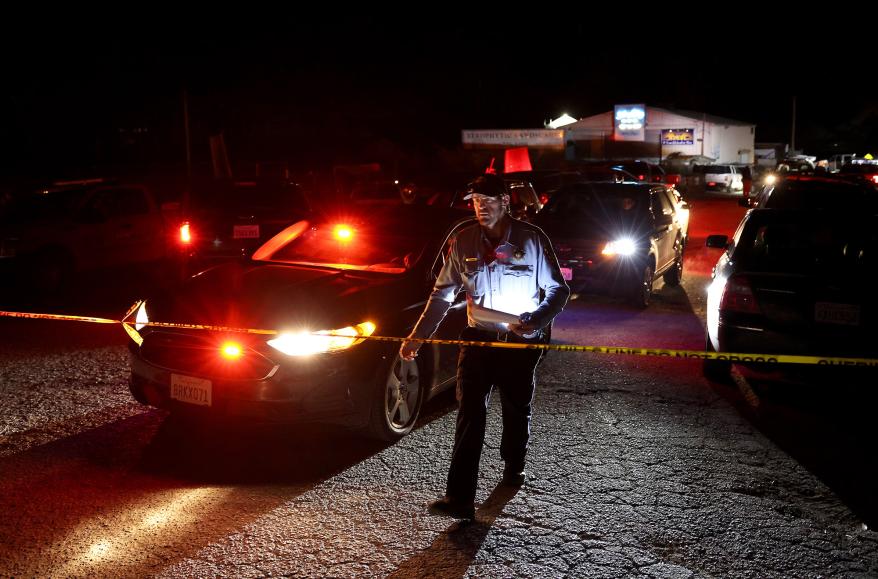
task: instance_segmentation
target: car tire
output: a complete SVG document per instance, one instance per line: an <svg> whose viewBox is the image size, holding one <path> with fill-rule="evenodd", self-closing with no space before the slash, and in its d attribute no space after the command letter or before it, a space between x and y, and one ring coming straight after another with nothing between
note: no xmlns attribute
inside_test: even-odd
<svg viewBox="0 0 878 579"><path fill-rule="evenodd" d="M647 262L642 268L639 280L632 289L631 300L634 305L640 308L644 308L648 307L651 301L653 287L655 275L655 268L652 262Z"/></svg>
<svg viewBox="0 0 878 579"><path fill-rule="evenodd" d="M424 400L426 387L423 382L419 358L413 361L402 360L397 354L383 366L383 371L379 372L374 391L373 401L368 429L368 433L371 437L381 440L391 442L398 440L410 432L416 423Z"/></svg>
<svg viewBox="0 0 878 579"><path fill-rule="evenodd" d="M675 259L670 269L667 270L663 275L664 284L671 286L677 286L681 283L683 274L683 242L679 237L675 243Z"/></svg>
<svg viewBox="0 0 878 579"><path fill-rule="evenodd" d="M702 366L703 374L710 381L722 384L727 384L731 383L731 362L725 360L705 359ZM708 336L705 339L705 350L709 352L715 352Z"/></svg>

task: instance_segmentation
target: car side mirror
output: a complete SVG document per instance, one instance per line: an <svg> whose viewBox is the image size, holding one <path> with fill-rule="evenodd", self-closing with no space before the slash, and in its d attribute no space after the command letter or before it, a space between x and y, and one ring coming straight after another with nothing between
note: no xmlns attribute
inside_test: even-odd
<svg viewBox="0 0 878 579"><path fill-rule="evenodd" d="M728 245L729 239L727 235L709 235L706 240L706 246L710 248L716 248L725 249Z"/></svg>

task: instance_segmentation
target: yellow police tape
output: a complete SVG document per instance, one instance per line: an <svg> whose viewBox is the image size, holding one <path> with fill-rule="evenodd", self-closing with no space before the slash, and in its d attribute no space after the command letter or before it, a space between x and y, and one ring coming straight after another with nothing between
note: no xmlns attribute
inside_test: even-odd
<svg viewBox="0 0 878 579"><path fill-rule="evenodd" d="M748 363L787 364L803 364L841 366L857 366L878 367L878 359L810 356L777 354L713 352L697 350L686 350L651 348L635 348L612 346L595 346L510 342L495 342L432 338L417 341L425 343L489 347L513 349L535 349L568 352L580 352L688 359L706 359ZM69 315L0 311L0 317L73 321L104 324L120 324L135 341L139 344L142 340L129 319L141 302L136 302L121 320L93 317ZM240 333L264 335L278 335L281 331L275 330L242 328L208 325L161 322L146 322L144 326L208 331L224 333ZM405 342L408 338L392 337L371 335L357 337L358 341L364 339L393 342ZM350 338L349 334L321 333L320 336L337 336Z"/></svg>

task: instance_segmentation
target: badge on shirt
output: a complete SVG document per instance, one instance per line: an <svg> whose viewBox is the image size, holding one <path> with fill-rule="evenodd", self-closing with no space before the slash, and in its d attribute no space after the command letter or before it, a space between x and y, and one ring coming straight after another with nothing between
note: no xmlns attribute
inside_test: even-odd
<svg viewBox="0 0 878 579"><path fill-rule="evenodd" d="M464 269L466 273L472 273L482 271L483 267L481 261L478 257L464 257Z"/></svg>

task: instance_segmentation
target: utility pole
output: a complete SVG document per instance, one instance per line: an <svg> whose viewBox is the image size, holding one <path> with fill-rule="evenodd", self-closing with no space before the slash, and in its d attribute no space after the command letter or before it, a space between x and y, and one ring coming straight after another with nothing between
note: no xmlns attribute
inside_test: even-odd
<svg viewBox="0 0 878 579"><path fill-rule="evenodd" d="M790 142L791 151L794 155L796 149L795 142L796 120L796 96L792 96L792 111L791 134L791 144Z"/></svg>
<svg viewBox="0 0 878 579"><path fill-rule="evenodd" d="M186 168L187 178L191 178L191 155L190 132L188 106L188 94L186 89L184 88L182 92L182 99L184 122L184 128L186 156Z"/></svg>

